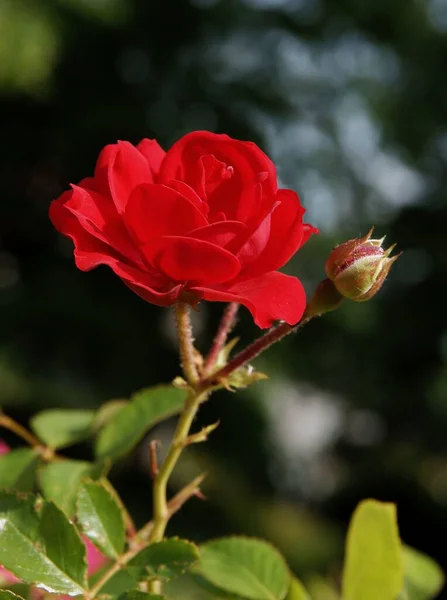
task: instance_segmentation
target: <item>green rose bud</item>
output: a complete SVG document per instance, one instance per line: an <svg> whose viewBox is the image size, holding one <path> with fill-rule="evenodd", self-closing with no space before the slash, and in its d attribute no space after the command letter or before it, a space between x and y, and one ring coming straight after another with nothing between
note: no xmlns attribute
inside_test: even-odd
<svg viewBox="0 0 447 600"><path fill-rule="evenodd" d="M384 282L392 265L400 255L389 258L395 244L385 250L381 247L385 238L377 239L371 239L373 228L368 233L365 237L350 240L336 247L331 253L326 262L326 274L333 283L338 292L344 297L359 302L368 300L378 292Z"/></svg>

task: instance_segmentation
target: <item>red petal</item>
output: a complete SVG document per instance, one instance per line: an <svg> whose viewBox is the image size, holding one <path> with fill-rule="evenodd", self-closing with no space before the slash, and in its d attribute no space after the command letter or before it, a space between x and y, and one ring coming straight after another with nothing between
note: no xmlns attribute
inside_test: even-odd
<svg viewBox="0 0 447 600"><path fill-rule="evenodd" d="M133 283L123 278L123 282L135 293L143 299L152 304L165 307L170 306L178 301L184 287L183 285L175 285L167 292L159 292L150 287L144 286L138 283Z"/></svg>
<svg viewBox="0 0 447 600"><path fill-rule="evenodd" d="M166 236L160 241L165 245L160 250L154 260L155 265L160 269L170 278L175 281L186 281L203 282L207 284L220 283L236 277L240 270L240 264L236 257L226 250L211 243L197 239L184 237Z"/></svg>
<svg viewBox="0 0 447 600"><path fill-rule="evenodd" d="M268 328L277 320L282 320L291 325L298 323L304 312L306 305L305 293L301 282L296 278L277 272L270 272L258 277L226 287L222 286L213 289L206 287L193 287L189 291L198 293L204 300L227 302L239 302L248 308L252 315L256 324L261 328Z"/></svg>
<svg viewBox="0 0 447 600"><path fill-rule="evenodd" d="M297 194L291 190L282 189L278 191L277 198L280 202L273 212L271 219L271 227L269 240L264 250L255 263L246 270L244 270L244 276L250 274L250 276L277 269L286 264L312 233L318 231L310 225L303 226L302 222L302 218L305 211L301 205ZM306 239L303 238L306 233Z"/></svg>
<svg viewBox="0 0 447 600"><path fill-rule="evenodd" d="M169 182L169 187L175 190L189 200L195 205L200 208L201 211L207 213L208 211L208 207L206 203L202 201L198 195L190 186L183 182L178 180L173 180Z"/></svg>
<svg viewBox="0 0 447 600"><path fill-rule="evenodd" d="M98 159L95 171L95 178L99 190L104 193L109 191L117 208L118 212L124 212L130 195L135 187L143 183L153 183L153 178L152 173L147 160L140 151L128 142L120 141L116 144L107 146L102 150Z"/></svg>
<svg viewBox="0 0 447 600"><path fill-rule="evenodd" d="M155 239L161 236L183 234L191 230L207 225L207 221L198 208L182 195L174 190L163 185L155 184L145 184L137 187L132 194L127 205L125 216L126 224L131 228L140 244L151 246Z"/></svg>
<svg viewBox="0 0 447 600"><path fill-rule="evenodd" d="M236 221L221 221L188 232L188 237L190 237L210 242L220 247L224 248L236 239L238 239L243 236L247 229L244 224Z"/></svg>
<svg viewBox="0 0 447 600"><path fill-rule="evenodd" d="M153 140L145 138L138 143L136 147L146 159L148 163L154 182L166 153L161 147L156 140Z"/></svg>
<svg viewBox="0 0 447 600"><path fill-rule="evenodd" d="M101 264L105 264L111 267L117 275L123 278L127 278L131 281L135 280L149 287L155 286L159 287L165 285L166 281L162 279L160 275L147 269L143 270L126 262L126 258L113 248L87 232L78 220L66 207L63 202L63 197L51 203L49 214L51 220L56 229L67 237L71 238L75 245L74 256L77 267L83 271L88 271Z"/></svg>
<svg viewBox="0 0 447 600"><path fill-rule="evenodd" d="M203 165L200 160L202 156L211 155L217 160L232 168L233 173L230 179L222 178L223 181L232 182L239 191L260 181L260 173L263 180L261 184L266 193L275 195L277 188L275 164L253 143L233 139L226 135L212 133L205 131L197 131L185 135L169 149L160 169L159 180L168 183L173 179L178 179L191 185L200 194L201 190L196 187L202 183ZM234 214L229 218L235 218Z"/></svg>
<svg viewBox="0 0 447 600"><path fill-rule="evenodd" d="M72 185L71 197L64 202L65 206L78 220L84 229L95 237L107 244L137 264L141 264L142 260L138 249L129 234L110 197L105 196L96 192Z"/></svg>
<svg viewBox="0 0 447 600"><path fill-rule="evenodd" d="M65 198L71 194L71 192L65 192L59 199L51 202L49 213L50 219L57 230L66 236L71 238L75 246L75 256L77 267L86 272L99 264L107 264L111 257L117 260L120 258L118 253L111 247L89 233L82 225L79 221L67 208L64 204Z"/></svg>
<svg viewBox="0 0 447 600"><path fill-rule="evenodd" d="M262 220L243 245L235 254L241 263L243 269L244 268L254 262L264 250L269 242L271 229L272 214L277 206L276 204L267 215Z"/></svg>

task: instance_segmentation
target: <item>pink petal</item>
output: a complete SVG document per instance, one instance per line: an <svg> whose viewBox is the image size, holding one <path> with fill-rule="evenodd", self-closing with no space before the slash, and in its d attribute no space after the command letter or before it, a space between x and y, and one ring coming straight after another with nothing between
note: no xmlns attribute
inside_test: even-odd
<svg viewBox="0 0 447 600"><path fill-rule="evenodd" d="M7 586L9 586L20 582L20 581L17 577L0 565L0 588Z"/></svg>
<svg viewBox="0 0 447 600"><path fill-rule="evenodd" d="M102 554L87 538L84 538L86 549L87 556L88 572L89 576L93 575L96 572L106 565L108 561L107 557Z"/></svg>
<svg viewBox="0 0 447 600"><path fill-rule="evenodd" d="M256 324L261 328L268 328L277 320L282 320L291 325L298 323L301 318L306 306L306 298L304 289L299 279L277 272L270 272L258 277L241 282L227 287L223 285L214 288L195 286L189 291L199 294L204 300L226 302L239 302L248 308L252 315Z"/></svg>
<svg viewBox="0 0 447 600"><path fill-rule="evenodd" d="M3 455L9 453L10 449L9 447L4 440L0 439L0 455Z"/></svg>

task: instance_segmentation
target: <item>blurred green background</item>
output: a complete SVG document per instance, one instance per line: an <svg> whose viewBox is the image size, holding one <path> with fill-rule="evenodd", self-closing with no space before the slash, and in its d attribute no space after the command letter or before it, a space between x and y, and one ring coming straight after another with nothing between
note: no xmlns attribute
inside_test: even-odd
<svg viewBox="0 0 447 600"><path fill-rule="evenodd" d="M188 130L207 129L255 141L276 161L282 185L298 190L311 222L322 229L287 267L287 272L300 276L309 293L323 276L323 261L334 244L367 232L371 224L404 252L380 294L368 304L347 303L336 312L312 323L255 363L272 377L242 394L221 393L203 408L199 422L222 421L209 444L188 453L173 482L173 490L204 467L211 473L204 487L208 502L192 501L172 522L171 531L198 539L238 532L267 537L281 549L298 575L327 574L337 580L346 525L356 503L365 496L398 502L402 539L433 556L447 569L444 540L447 536L447 314L445 303L447 272L446 232L447 216L447 2L441 0L75 0L0 0L0 405L24 424L37 409L53 406L95 406L109 399L126 397L137 388L172 379L179 369L170 311L145 304L104 267L85 274L74 268L70 242L55 233L48 219L48 205L68 184L92 173L98 151L107 143L155 136L165 148ZM116 467L111 477L141 524L150 512L147 442L139 450ZM198 346L205 351L211 339L223 305L205 305L195 316ZM247 311L241 311L237 333L246 342L258 334ZM152 433L167 444L173 423L167 423ZM74 447L72 456L89 457L89 446Z"/></svg>

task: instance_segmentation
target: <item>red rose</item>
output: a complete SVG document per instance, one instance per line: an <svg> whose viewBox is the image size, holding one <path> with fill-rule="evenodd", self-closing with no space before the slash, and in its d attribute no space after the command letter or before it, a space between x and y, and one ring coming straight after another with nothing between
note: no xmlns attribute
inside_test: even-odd
<svg viewBox="0 0 447 600"><path fill-rule="evenodd" d="M279 319L295 325L305 309L305 296L300 280L277 272L316 230L301 221L304 211L295 192L278 188L274 163L254 144L203 131L186 134L165 153L155 140L144 139L136 146L123 141L105 147L100 154L93 178L85 179L51 203L50 217L55 227L73 240L75 261L79 269L86 271L105 263L135 292L154 305L168 306L178 301L194 303L202 299L213 301L239 302L250 310L258 326L266 328Z"/></svg>

